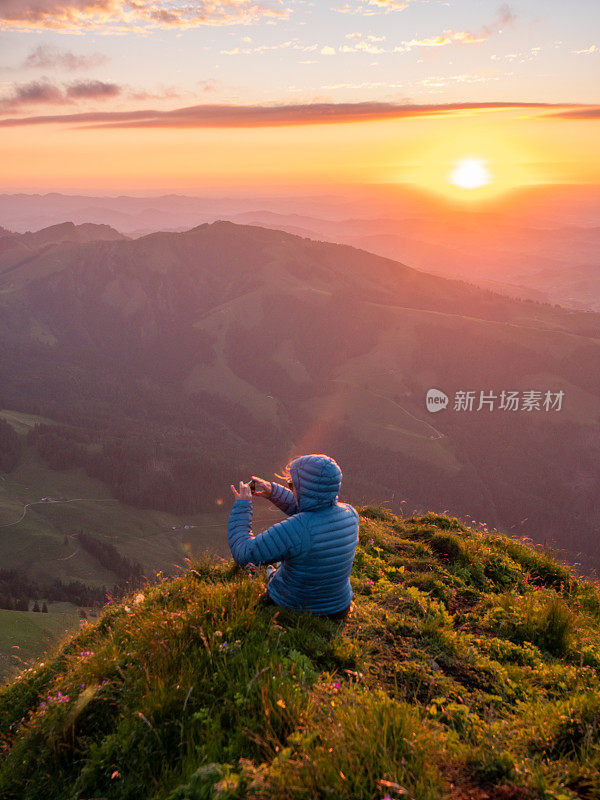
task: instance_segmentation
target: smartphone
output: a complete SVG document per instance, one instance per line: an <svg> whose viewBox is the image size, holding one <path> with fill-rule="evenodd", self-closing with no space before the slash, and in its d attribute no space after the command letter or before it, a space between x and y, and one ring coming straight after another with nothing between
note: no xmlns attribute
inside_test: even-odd
<svg viewBox="0 0 600 800"><path fill-rule="evenodd" d="M251 493L254 493L255 491L255 480L253 479L251 479L247 481L248 486L249 485Z"/></svg>

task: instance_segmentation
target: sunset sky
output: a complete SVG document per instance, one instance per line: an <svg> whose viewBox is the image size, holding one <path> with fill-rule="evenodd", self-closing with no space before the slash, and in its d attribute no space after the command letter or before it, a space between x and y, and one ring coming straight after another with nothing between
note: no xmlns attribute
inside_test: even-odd
<svg viewBox="0 0 600 800"><path fill-rule="evenodd" d="M327 2L299 0L235 0L203 2L176 0L0 0L0 151L2 155L1 192L143 193L225 191L282 191L349 184L407 182L449 195L482 196L527 183L600 183L600 4L591 0L517 0L508 4L479 0L331 0ZM464 173L466 162L488 177L482 187L456 185L448 176Z"/></svg>

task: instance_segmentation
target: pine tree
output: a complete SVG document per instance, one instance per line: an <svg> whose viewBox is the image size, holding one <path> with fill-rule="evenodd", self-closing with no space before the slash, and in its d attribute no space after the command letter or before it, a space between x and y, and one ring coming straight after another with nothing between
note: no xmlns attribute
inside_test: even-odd
<svg viewBox="0 0 600 800"><path fill-rule="evenodd" d="M43 612L41 613L48 613L48 609L46 601L43 601L42 607L41 611Z"/></svg>
<svg viewBox="0 0 600 800"><path fill-rule="evenodd" d="M40 612L40 609L39 604L37 599L36 598L32 611L35 612Z"/></svg>

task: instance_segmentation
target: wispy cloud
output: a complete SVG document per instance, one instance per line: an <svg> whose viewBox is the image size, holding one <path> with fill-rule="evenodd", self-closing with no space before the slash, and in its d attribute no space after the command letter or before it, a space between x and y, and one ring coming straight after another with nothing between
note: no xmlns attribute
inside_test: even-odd
<svg viewBox="0 0 600 800"><path fill-rule="evenodd" d="M463 84L480 83L500 80L501 75L491 70L480 70L466 73L452 74L447 74L435 76L431 75L421 80L419 83L427 89L439 89L454 84Z"/></svg>
<svg viewBox="0 0 600 800"><path fill-rule="evenodd" d="M137 100L166 99L175 98L181 98L182 92L176 87L172 86L157 92L151 92L144 90L130 91L128 95L130 99ZM197 84L201 92L207 93L216 90L216 82L210 81L198 81ZM183 94L191 94L188 91Z"/></svg>
<svg viewBox="0 0 600 800"><path fill-rule="evenodd" d="M77 99L87 98L102 99L113 97L121 93L121 87L114 83L109 83L98 80L90 80L71 84L67 87L66 92L67 97Z"/></svg>
<svg viewBox="0 0 600 800"><path fill-rule="evenodd" d="M37 68L48 69L54 68L71 71L91 69L103 65L109 61L108 57L102 53L78 54L49 45L39 45L30 52L21 65L21 69L33 69Z"/></svg>
<svg viewBox="0 0 600 800"><path fill-rule="evenodd" d="M386 10L402 10L409 5L410 0L367 0L367 6L374 6Z"/></svg>
<svg viewBox="0 0 600 800"><path fill-rule="evenodd" d="M594 44L593 44L588 47L589 48L577 50L572 50L570 53L583 55L587 55L600 52L600 48Z"/></svg>
<svg viewBox="0 0 600 800"><path fill-rule="evenodd" d="M207 25L251 24L263 19L272 20L288 18L291 12L281 0L197 0L193 3L182 3L171 0L0 0L0 30L25 32L46 29L78 34L90 31L115 34L136 31L141 32L153 28L187 29Z"/></svg>
<svg viewBox="0 0 600 800"><path fill-rule="evenodd" d="M0 111L4 113L17 111L21 108L39 104L63 105L86 99L110 99L121 94L122 88L117 84L95 80L79 81L68 84L62 89L45 79L13 85L12 93L5 97L0 97Z"/></svg>
<svg viewBox="0 0 600 800"><path fill-rule="evenodd" d="M335 12L354 15L362 15L367 16L382 12L400 11L406 9L413 0L364 0L364 2L354 3L346 2L339 6L332 9Z"/></svg>
<svg viewBox="0 0 600 800"><path fill-rule="evenodd" d="M596 120L600 119L600 106L585 106L577 108L557 112L546 115L547 116L555 118L589 120Z"/></svg>
<svg viewBox="0 0 600 800"><path fill-rule="evenodd" d="M451 44L474 44L483 42L496 34L500 33L508 26L513 26L516 19L515 15L507 4L503 4L499 9L492 23L483 26L476 31L462 30L458 31L446 30L441 34L426 38L403 41L401 45L395 48L396 52L407 51L416 47L439 47Z"/></svg>
<svg viewBox="0 0 600 800"><path fill-rule="evenodd" d="M63 104L69 102L68 98L65 95L58 87L46 81L33 81L26 84L18 85L14 87L12 94L5 98L2 98L0 107L5 111L13 111L22 106L28 106L34 104Z"/></svg>
<svg viewBox="0 0 600 800"><path fill-rule="evenodd" d="M316 44L306 45L301 44L297 38L276 44L270 45L265 44L242 48L238 47L220 50L220 53L226 55L253 55L258 54L260 55L279 50L288 49L293 49L308 52L316 51L320 47ZM243 41L251 41L249 37L244 37Z"/></svg>
<svg viewBox="0 0 600 800"><path fill-rule="evenodd" d="M346 82L327 84L321 86L322 89L327 90L334 90L347 89L358 90L383 88L388 89L400 89L405 87L400 83L389 83L385 81L363 81L361 82Z"/></svg>
<svg viewBox="0 0 600 800"><path fill-rule="evenodd" d="M378 44L384 41L386 37L369 34L364 36L360 33L352 33L345 37L354 41L354 45L342 45L339 49L341 53L360 52L376 55L384 53L387 51Z"/></svg>
<svg viewBox="0 0 600 800"><path fill-rule="evenodd" d="M145 110L101 112L97 111L58 115L44 115L2 119L0 123L1 127L53 123L76 125L81 129L98 128L242 128L290 126L356 122L370 120L395 119L485 110L513 109L548 110L554 109L583 108L578 104L565 104L513 102L418 104L373 102L351 103L333 103L317 102L302 104L263 105L226 105L204 104L163 111L150 109Z"/></svg>

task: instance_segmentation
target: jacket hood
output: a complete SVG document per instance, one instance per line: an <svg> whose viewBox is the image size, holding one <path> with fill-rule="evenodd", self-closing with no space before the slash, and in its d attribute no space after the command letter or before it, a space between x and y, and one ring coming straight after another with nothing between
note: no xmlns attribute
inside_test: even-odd
<svg viewBox="0 0 600 800"><path fill-rule="evenodd" d="M342 472L339 466L333 458L323 454L312 454L299 457L290 464L290 474L296 490L299 511L307 511L333 505L337 502L337 497L341 486Z"/></svg>

